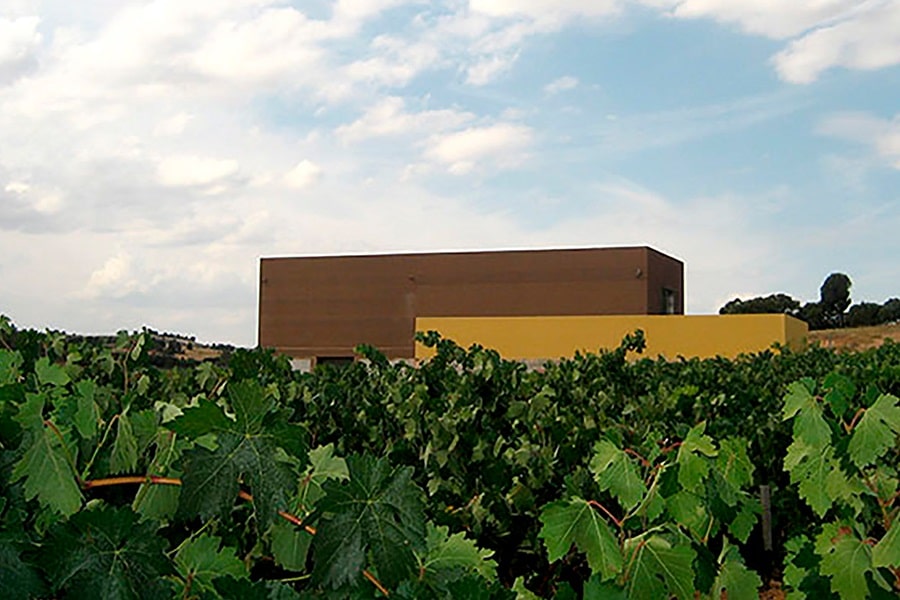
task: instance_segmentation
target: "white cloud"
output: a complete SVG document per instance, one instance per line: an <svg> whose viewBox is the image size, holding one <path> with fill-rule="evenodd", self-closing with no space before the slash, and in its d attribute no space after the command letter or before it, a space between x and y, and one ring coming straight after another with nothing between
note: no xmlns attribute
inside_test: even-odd
<svg viewBox="0 0 900 600"><path fill-rule="evenodd" d="M831 136L859 143L871 148L879 158L896 169L900 171L900 113L896 114L893 119L882 119L867 113L859 112L846 112L832 115L821 122L818 128L820 134Z"/></svg>
<svg viewBox="0 0 900 600"><path fill-rule="evenodd" d="M424 0L337 0L334 9L335 14L341 17L345 17L360 20L370 18L390 9L407 4L411 4L416 3L421 4Z"/></svg>
<svg viewBox="0 0 900 600"><path fill-rule="evenodd" d="M212 77L231 81L273 83L289 76L303 77L305 71L315 67L322 56L321 50L314 44L315 40L322 38L325 32L320 25L308 19L296 9L272 7L265 10L249 21L225 21L217 25L189 59L200 71Z"/></svg>
<svg viewBox="0 0 900 600"><path fill-rule="evenodd" d="M490 55L477 60L466 68L466 83L476 86L482 86L487 84L494 80L503 73L511 69L518 57L518 53L511 53L507 54L500 54Z"/></svg>
<svg viewBox="0 0 900 600"><path fill-rule="evenodd" d="M128 253L120 252L105 261L103 265L92 272L86 286L79 295L85 298L98 298L102 296L122 297L138 289L140 284L132 272L133 268L133 259Z"/></svg>
<svg viewBox="0 0 900 600"><path fill-rule="evenodd" d="M4 189L6 191L16 195L23 195L27 193L31 188L29 184L22 182L16 181L12 181L7 184Z"/></svg>
<svg viewBox="0 0 900 600"><path fill-rule="evenodd" d="M860 70L874 70L900 64L900 2L890 2L872 10L866 11L830 26L821 27L794 41L784 50L776 55L773 60L780 76L787 81L806 85L816 80L824 71L834 67L841 67Z"/></svg>
<svg viewBox="0 0 900 600"><path fill-rule="evenodd" d="M43 38L38 31L40 20L36 15L11 19L0 17L0 85L20 75L27 69L34 66L37 51Z"/></svg>
<svg viewBox="0 0 900 600"><path fill-rule="evenodd" d="M580 81L576 77L570 76L563 76L551 82L544 87L544 91L548 94L557 94L561 92L571 90L577 87Z"/></svg>
<svg viewBox="0 0 900 600"><path fill-rule="evenodd" d="M337 136L348 143L376 137L414 135L419 135L426 132L433 133L456 128L475 119L474 114L454 109L425 110L417 112L409 112L406 108L406 102L402 97L391 96L385 98L369 108L360 118L349 124L340 126L335 131Z"/></svg>
<svg viewBox="0 0 900 600"><path fill-rule="evenodd" d="M429 142L429 146L425 156L445 166L452 173L458 175L465 174L473 170L476 166L488 163L501 168L517 167L526 157L528 149L534 138L533 131L527 126L509 123L499 123L494 125L469 128L461 131L435 136Z"/></svg>
<svg viewBox="0 0 900 600"><path fill-rule="evenodd" d="M617 0L469 0L470 10L493 17L507 18L512 17L526 17L548 27L558 27L572 19L581 17L588 18L606 17L617 14L621 10L623 2Z"/></svg>
<svg viewBox="0 0 900 600"><path fill-rule="evenodd" d="M160 121L154 130L154 135L161 136L176 136L183 133L190 121L194 119L194 115L183 112L170 116Z"/></svg>
<svg viewBox="0 0 900 600"><path fill-rule="evenodd" d="M304 159L285 174L284 179L285 183L292 189L304 189L310 187L319 181L322 175L322 168L308 160Z"/></svg>
<svg viewBox="0 0 900 600"><path fill-rule="evenodd" d="M165 186L182 187L203 187L221 184L237 175L239 168L238 162L231 159L220 159L188 155L178 155L165 158L159 161L157 171L160 183Z"/></svg>
<svg viewBox="0 0 900 600"><path fill-rule="evenodd" d="M900 64L900 3L895 0L817 0L808 2L773 0L639 0L644 4L666 10L672 17L684 19L709 18L719 22L736 24L746 32L776 39L791 39L789 45L772 59L781 78L792 83L807 84L816 80L824 71L836 67L871 70Z"/></svg>
<svg viewBox="0 0 900 600"><path fill-rule="evenodd" d="M811 1L797 0L793 1L773 0L640 0L645 4L666 10L672 16L685 19L700 18L710 18L723 23L736 24L746 32L774 38L788 38L802 33L823 23L845 14L851 10L866 4L868 0L815 0Z"/></svg>
<svg viewBox="0 0 900 600"><path fill-rule="evenodd" d="M352 80L378 84L390 87L403 86L427 68L436 66L440 59L440 50L430 43L411 42L382 34L373 40L370 47L370 56L364 59L355 61L346 66L344 71Z"/></svg>
<svg viewBox="0 0 900 600"><path fill-rule="evenodd" d="M21 181L11 181L5 185L4 190L9 195L4 201L13 206L7 208L23 210L43 216L55 215L61 211L65 204L63 194L58 190L41 185L35 186L29 183Z"/></svg>

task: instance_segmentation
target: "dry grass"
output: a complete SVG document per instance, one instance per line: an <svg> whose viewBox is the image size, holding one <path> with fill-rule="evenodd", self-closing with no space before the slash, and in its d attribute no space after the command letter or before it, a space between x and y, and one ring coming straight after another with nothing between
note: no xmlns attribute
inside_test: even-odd
<svg viewBox="0 0 900 600"><path fill-rule="evenodd" d="M808 342L817 343L824 347L851 350L862 350L880 346L886 338L900 343L900 323L866 327L812 331L808 335Z"/></svg>

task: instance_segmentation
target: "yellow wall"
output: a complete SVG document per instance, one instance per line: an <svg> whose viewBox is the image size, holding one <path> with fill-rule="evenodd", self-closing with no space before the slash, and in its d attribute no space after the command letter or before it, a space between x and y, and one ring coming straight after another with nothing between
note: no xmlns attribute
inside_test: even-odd
<svg viewBox="0 0 900 600"><path fill-rule="evenodd" d="M665 315L637 315L631 316L458 317L422 317L416 319L416 331L434 331L464 347L477 343L496 350L504 357L514 359L553 359L573 356L575 351L595 352L600 348L616 348L626 334L642 328L648 341L644 356L655 357L661 355L671 359L679 357L733 357L739 354L764 350L777 343L798 348L804 344L807 333L807 323L785 315L705 315L701 316ZM417 343L416 358L426 358L433 354L432 350Z"/></svg>

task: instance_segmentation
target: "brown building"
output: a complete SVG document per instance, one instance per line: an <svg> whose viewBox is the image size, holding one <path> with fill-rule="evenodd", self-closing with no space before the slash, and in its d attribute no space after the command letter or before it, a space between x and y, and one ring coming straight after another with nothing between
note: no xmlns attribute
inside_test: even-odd
<svg viewBox="0 0 900 600"><path fill-rule="evenodd" d="M259 344L298 358L337 358L353 356L353 348L362 343L373 345L392 358L411 358L415 355L414 336L416 317L539 316L657 314L683 314L683 262L646 247L622 248L436 253L282 258L262 258L260 267Z"/></svg>

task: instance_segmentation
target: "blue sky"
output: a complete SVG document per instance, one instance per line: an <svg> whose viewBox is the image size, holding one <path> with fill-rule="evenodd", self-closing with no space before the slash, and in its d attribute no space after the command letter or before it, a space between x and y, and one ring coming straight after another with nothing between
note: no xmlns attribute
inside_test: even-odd
<svg viewBox="0 0 900 600"><path fill-rule="evenodd" d="M687 312L710 314L732 297L782 292L813 301L825 276L837 270L851 275L853 299L880 302L900 294L900 6L898 0L457 0L211 0L95 1L74 7L68 0L7 0L0 11L0 309L20 325L91 333L143 326L188 333L208 341L255 344L258 260L259 256L443 250L649 245L685 261Z"/></svg>

